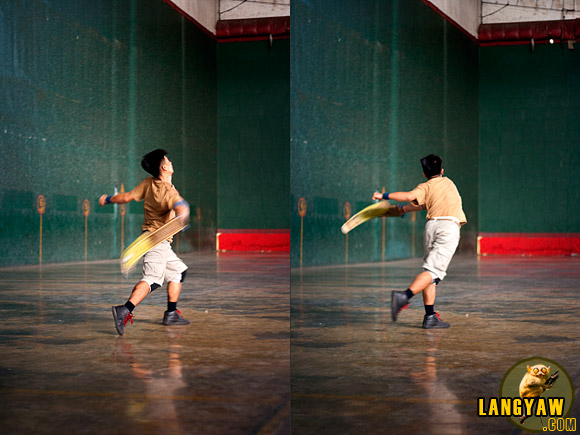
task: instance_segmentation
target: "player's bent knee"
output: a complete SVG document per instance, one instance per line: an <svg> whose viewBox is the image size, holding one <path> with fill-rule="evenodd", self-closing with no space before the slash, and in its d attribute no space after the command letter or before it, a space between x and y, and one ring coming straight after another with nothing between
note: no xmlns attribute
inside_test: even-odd
<svg viewBox="0 0 580 435"><path fill-rule="evenodd" d="M185 280L187 274L187 270L186 270L182 272L181 277L180 283L183 283Z"/></svg>
<svg viewBox="0 0 580 435"><path fill-rule="evenodd" d="M438 285L441 281L441 279L433 272L429 270L425 270L431 275L432 280L431 284L433 284Z"/></svg>
<svg viewBox="0 0 580 435"><path fill-rule="evenodd" d="M433 283L437 284L440 280L435 273L429 270L425 269L425 271L429 273L432 279L431 283L433 284Z"/></svg>

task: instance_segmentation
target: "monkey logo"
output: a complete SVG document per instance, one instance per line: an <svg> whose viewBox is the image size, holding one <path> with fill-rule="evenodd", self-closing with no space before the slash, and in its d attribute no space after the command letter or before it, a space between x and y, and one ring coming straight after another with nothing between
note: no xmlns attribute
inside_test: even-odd
<svg viewBox="0 0 580 435"><path fill-rule="evenodd" d="M521 398L533 398L540 397L546 390L551 389L559 375L559 371L557 371L551 376L549 376L551 366L546 366L542 364L538 364L531 367L527 364L527 371L521 381L519 388L519 393ZM529 417L524 414L520 418L520 423L524 424L524 421Z"/></svg>
<svg viewBox="0 0 580 435"><path fill-rule="evenodd" d="M575 418L566 418L573 407L575 394L573 382L563 366L554 361L541 357L532 357L519 361L507 371L500 386L499 397L489 398L489 403L482 399L480 416L503 416L508 418L510 422L520 429L529 432L544 432L554 427L575 428Z"/></svg>

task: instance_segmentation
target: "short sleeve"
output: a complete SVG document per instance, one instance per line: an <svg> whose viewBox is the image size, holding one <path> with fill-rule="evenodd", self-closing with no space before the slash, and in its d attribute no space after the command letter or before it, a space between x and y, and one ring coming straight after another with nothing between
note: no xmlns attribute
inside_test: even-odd
<svg viewBox="0 0 580 435"><path fill-rule="evenodd" d="M136 201L141 201L144 199L146 191L147 191L148 181L150 179L144 179L142 182L131 191L133 198Z"/></svg>
<svg viewBox="0 0 580 435"><path fill-rule="evenodd" d="M411 201L412 204L421 206L425 204L426 194L426 187L425 183L421 183L423 184L420 184L414 189L411 191L415 194L416 198L415 200Z"/></svg>
<svg viewBox="0 0 580 435"><path fill-rule="evenodd" d="M168 205L170 209L173 209L177 203L183 200L178 191L174 188L172 188L168 193Z"/></svg>

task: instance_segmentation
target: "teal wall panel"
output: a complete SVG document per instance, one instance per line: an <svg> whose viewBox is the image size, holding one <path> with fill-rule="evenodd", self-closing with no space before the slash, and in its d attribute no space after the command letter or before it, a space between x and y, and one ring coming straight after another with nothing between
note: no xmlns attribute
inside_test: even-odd
<svg viewBox="0 0 580 435"><path fill-rule="evenodd" d="M290 42L286 40L274 40L272 44L267 41L224 43L218 46L218 188L218 221L220 229L288 229L290 225L289 197L290 191L290 156L289 152L290 132Z"/></svg>
<svg viewBox="0 0 580 435"><path fill-rule="evenodd" d="M456 182L462 194L469 224L464 227L461 249L474 251L477 230L478 166L478 52L475 44L420 1L377 1L364 2L336 1L296 1L292 2L291 81L291 234L292 266L298 266L302 244L303 265L339 264L346 262L346 239L340 232L345 202L349 202L355 212L370 202L372 191L384 187L387 191L410 190L423 180L419 159L430 152L443 156L446 173ZM421 241L425 213L419 213L414 223L410 218L386 220L385 259L393 259L422 254ZM378 220L355 229L349 236L349 263L378 261L383 258L382 221ZM298 213L298 201L302 196L307 202L307 212L302 220Z"/></svg>
<svg viewBox="0 0 580 435"><path fill-rule="evenodd" d="M168 150L176 171L173 182L194 209L193 230L183 234L181 245L183 249L214 248L217 217L217 66L216 43L165 3L153 0L54 1L24 0L0 3L0 145L3 167L8 169L0 184L0 239L3 248L0 254L0 265L38 263L39 237L39 216L36 210L36 199L40 193L46 197L47 206L43 219L43 262L79 261L84 259L84 218L81 205L84 199L90 199L88 260L118 257L121 246L121 217L118 205L100 209L95 201L101 193L112 193L123 185L128 191L147 175L140 167L140 156L160 146ZM131 204L125 217L125 247L139 234L142 221L142 204ZM195 217L197 208L202 212L200 221Z"/></svg>
<svg viewBox="0 0 580 435"><path fill-rule="evenodd" d="M577 175L580 159L579 146L580 138L580 53L576 50L568 50L564 44L537 45L532 53L529 46L489 47L480 49L480 231L485 232L565 233L580 232L580 186Z"/></svg>

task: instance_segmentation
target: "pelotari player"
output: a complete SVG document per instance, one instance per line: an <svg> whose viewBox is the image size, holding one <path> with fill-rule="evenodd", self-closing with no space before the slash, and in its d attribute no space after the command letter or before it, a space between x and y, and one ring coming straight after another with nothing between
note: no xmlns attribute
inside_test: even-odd
<svg viewBox="0 0 580 435"><path fill-rule="evenodd" d="M101 206L112 203L125 204L134 200L139 201L144 200L144 222L142 228L144 232L153 232L168 222L176 216L185 223L189 220L189 205L180 195L172 183L172 176L174 172L172 163L167 157L167 152L161 149L157 149L145 155L141 162L142 168L153 176L142 181L139 185L129 192L116 194L112 196L102 195L98 201ZM128 301L123 305L113 306L112 310L116 328L119 335L123 335L128 321L133 322L133 310L149 293L162 286L163 282L167 282L167 310L164 314L163 325L186 325L191 323L182 316L177 308L177 304L188 267L183 262L173 251L170 244L171 240L166 240L150 250L143 257L143 277L134 287Z"/></svg>
<svg viewBox="0 0 580 435"><path fill-rule="evenodd" d="M423 174L429 181L419 184L414 190L407 192L382 193L374 192L373 199L388 199L402 202L409 201L403 208L405 212L410 212L427 209L427 221L424 233L424 253L423 272L419 273L406 291L393 291L391 308L393 322L397 320L398 315L402 309L407 307L410 299L418 293L423 292L425 311L422 327L426 329L439 328L449 328L450 324L441 320L438 313L434 311L437 284L445 278L447 269L460 240L460 229L467 221L462 206L462 200L457 188L451 180L443 175L442 160L439 156L432 154L421 159Z"/></svg>

